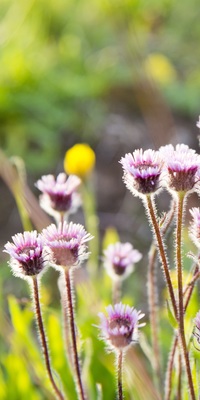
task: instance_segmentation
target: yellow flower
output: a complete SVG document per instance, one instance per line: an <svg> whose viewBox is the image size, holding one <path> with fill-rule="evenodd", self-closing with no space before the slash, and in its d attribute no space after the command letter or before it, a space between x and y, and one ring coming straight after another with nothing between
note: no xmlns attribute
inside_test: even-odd
<svg viewBox="0 0 200 400"><path fill-rule="evenodd" d="M76 144L66 152L64 160L64 168L67 174L74 174L79 176L82 178L86 177L93 169L95 164L95 158L96 160L95 154L91 147L89 145L85 144Z"/></svg>
<svg viewBox="0 0 200 400"><path fill-rule="evenodd" d="M171 83L175 80L176 76L176 71L169 59L165 56L161 54L157 53L151 53L146 59L144 65L145 70L150 77L151 77L157 82L164 85L167 84Z"/></svg>

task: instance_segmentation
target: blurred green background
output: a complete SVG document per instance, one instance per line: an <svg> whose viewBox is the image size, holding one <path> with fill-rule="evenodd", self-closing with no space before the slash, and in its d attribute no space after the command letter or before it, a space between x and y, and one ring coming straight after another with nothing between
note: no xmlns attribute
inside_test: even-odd
<svg viewBox="0 0 200 400"><path fill-rule="evenodd" d="M120 233L122 239L130 241L145 254L140 272L136 272L137 281L131 280L126 285L128 299L142 309L147 307L143 287L143 281L151 235L144 217L142 205L127 192L121 180L122 172L118 161L125 153L138 147L155 148L168 143L183 142L198 149L196 122L200 113L200 52L199 48L200 28L200 9L198 0L185 1L157 0L1 0L0 5L0 146L7 157L19 156L24 160L31 189L36 192L33 184L42 174L62 172L64 152L76 142L88 142L95 150L97 158L95 189L102 236L109 225L114 225ZM3 355L0 367L0 398L12 400L25 399L51 399L49 390L40 393L40 384L45 378L36 346L28 349L22 345L32 341L32 319L29 306L19 305L15 298L9 297L9 319L7 296L12 293L19 298L29 296L24 283L12 277L6 263L5 253L2 257L1 277L2 295L0 349ZM92 323L97 323L96 314L102 306L99 302L104 294L104 303L108 305L111 287L106 283L104 290L97 298L92 317L83 315L79 320L84 340L91 352L88 364L93 372L90 383L94 400L97 395L95 384L98 380L98 371L101 371L109 400L114 396L114 380L112 372L112 363L102 358L103 346L96 338ZM2 180L0 186L0 217L1 249L11 235L22 229L15 203L5 184ZM44 305L57 310L59 297L52 288L50 275L46 282L48 290L44 294ZM55 315L47 314L49 336L55 327L59 336L59 315L55 310ZM50 339L52 355L57 360L61 349ZM67 368L64 357L55 366L63 376ZM100 361L95 368L95 359L89 338L90 334ZM138 383L141 389L138 399L148 398L142 383ZM79 308L84 307L84 292L79 294ZM167 209L169 198L165 196L163 203ZM27 359L31 360L28 374L26 370ZM69 392L74 393L74 387L70 383ZM70 372L66 373L66 390ZM91 298L86 307L90 309L92 302ZM148 363L146 380L151 368ZM20 317L23 323L26 329L21 329ZM170 339L165 339L166 351ZM152 388L151 399L156 398ZM31 371L31 361L35 366ZM109 384L112 375L113 385Z"/></svg>

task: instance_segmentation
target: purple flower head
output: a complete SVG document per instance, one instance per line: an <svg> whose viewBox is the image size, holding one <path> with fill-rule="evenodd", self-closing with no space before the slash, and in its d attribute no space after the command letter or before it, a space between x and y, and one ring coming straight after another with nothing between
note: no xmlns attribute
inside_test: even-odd
<svg viewBox="0 0 200 400"><path fill-rule="evenodd" d="M30 231L32 232L25 231L23 234L19 233L12 237L13 243L8 242L5 246L5 250L4 251L10 255L10 261L9 263L15 275L20 277L24 279L28 279L28 277L34 276L44 271L44 269L47 263L47 260L44 255L43 248L43 243L41 235L37 235L37 231Z"/></svg>
<svg viewBox="0 0 200 400"><path fill-rule="evenodd" d="M167 189L177 192L190 192L195 189L196 185L199 181L200 165L200 156L194 151L196 150L191 149L186 145L182 144L178 144L175 148L171 145L161 147L159 151L163 158L165 163L166 177Z"/></svg>
<svg viewBox="0 0 200 400"><path fill-rule="evenodd" d="M200 344L200 310L196 315L195 319L194 320L194 325L195 323L193 334L196 338L199 344Z"/></svg>
<svg viewBox="0 0 200 400"><path fill-rule="evenodd" d="M134 195L139 196L147 195L153 193L157 192L161 187L160 183L161 179L162 165L162 160L160 157L159 153L150 149L145 151L138 149L133 152L133 154L129 153L122 157L120 161L122 165L124 172L123 179L127 187Z"/></svg>
<svg viewBox="0 0 200 400"><path fill-rule="evenodd" d="M92 239L91 235L87 233L83 226L79 224L75 224L71 222L68 225L65 220L64 223L60 223L57 228L56 224L52 224L48 227L42 231L42 235L47 248L49 248L52 254L52 265L59 269L65 267L70 267L77 266L84 260L88 257L87 246L86 242Z"/></svg>
<svg viewBox="0 0 200 400"><path fill-rule="evenodd" d="M41 179L36 182L36 187L43 193L40 197L40 204L43 209L49 214L56 217L58 213L74 213L80 204L80 197L76 191L81 182L81 181L78 177L74 175L70 175L69 177L64 173L60 173L56 178L52 175L46 175L41 177Z"/></svg>
<svg viewBox="0 0 200 400"><path fill-rule="evenodd" d="M189 230L190 236L194 244L199 248L200 248L200 208L196 207L195 207L190 210L190 213L192 217L192 221L190 225L190 229Z"/></svg>
<svg viewBox="0 0 200 400"><path fill-rule="evenodd" d="M116 349L125 349L134 342L138 340L138 327L145 325L146 324L139 324L139 320L145 315L140 312L136 310L132 307L120 303L113 305L109 305L106 309L107 313L107 317L103 313L99 313L100 321L100 325L98 326L101 332L100 335L101 338L106 341L109 347Z"/></svg>
<svg viewBox="0 0 200 400"><path fill-rule="evenodd" d="M109 275L114 279L124 279L131 274L134 268L135 263L141 260L142 254L138 250L134 249L130 243L124 243L117 242L117 243L109 245L107 249L104 252L104 265Z"/></svg>

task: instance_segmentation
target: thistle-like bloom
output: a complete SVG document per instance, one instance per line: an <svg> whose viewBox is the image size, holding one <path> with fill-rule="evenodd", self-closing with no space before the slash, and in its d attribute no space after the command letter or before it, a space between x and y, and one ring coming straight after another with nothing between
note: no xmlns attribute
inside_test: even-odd
<svg viewBox="0 0 200 400"><path fill-rule="evenodd" d="M116 280L120 279L124 279L133 272L134 268L134 264L141 260L142 254L138 250L134 249L130 243L124 243L117 242L117 243L109 245L107 249L104 252L104 265L108 273L112 278Z"/></svg>
<svg viewBox="0 0 200 400"><path fill-rule="evenodd" d="M14 275L20 277L24 279L28 279L43 272L45 267L47 264L47 255L45 255L43 250L44 244L41 235L37 235L37 231L25 231L23 234L19 233L12 237L13 243L9 242L5 245L5 249L4 251L10 255L10 261L9 263L13 271Z"/></svg>
<svg viewBox="0 0 200 400"><path fill-rule="evenodd" d="M52 174L42 176L41 179L36 182L36 187L43 193L40 197L40 205L49 215L56 216L61 213L66 214L66 213L70 214L76 211L80 204L80 197L76 191L81 182L78 176L72 175L68 176L64 173L60 173L56 179Z"/></svg>
<svg viewBox="0 0 200 400"><path fill-rule="evenodd" d="M99 313L100 321L100 325L98 326L101 332L100 337L105 340L108 345L112 349L124 350L130 346L130 345L138 340L138 328L145 325L145 323L139 325L139 320L144 317L144 314L127 305L121 304L123 303L119 303L114 305L115 306L110 305L106 308L107 316L102 313Z"/></svg>
<svg viewBox="0 0 200 400"><path fill-rule="evenodd" d="M47 247L49 248L52 255L52 265L60 270L64 267L74 267L80 265L83 260L87 259L89 254L87 251L87 242L93 238L89 233L87 233L83 226L79 224L75 224L71 222L68 225L65 220L64 223L59 223L58 227L54 224L52 224L48 227L42 231L42 236Z"/></svg>
<svg viewBox="0 0 200 400"><path fill-rule="evenodd" d="M191 209L190 212L191 215L193 220L192 221L190 225L190 229L189 230L190 236L194 244L199 248L200 248L200 208L196 207L195 207Z"/></svg>
<svg viewBox="0 0 200 400"><path fill-rule="evenodd" d="M142 149L138 149L133 152L133 154L129 153L122 157L120 161L122 165L124 172L123 180L128 189L135 195L140 197L154 193L161 189L162 171L162 160L159 153L151 149L144 151Z"/></svg>
<svg viewBox="0 0 200 400"><path fill-rule="evenodd" d="M166 177L166 184L168 189L173 192L190 192L194 190L199 180L200 166L200 156L194 151L196 150L191 149L186 145L182 144L178 144L175 148L171 145L161 147L159 151L163 158L165 163Z"/></svg>

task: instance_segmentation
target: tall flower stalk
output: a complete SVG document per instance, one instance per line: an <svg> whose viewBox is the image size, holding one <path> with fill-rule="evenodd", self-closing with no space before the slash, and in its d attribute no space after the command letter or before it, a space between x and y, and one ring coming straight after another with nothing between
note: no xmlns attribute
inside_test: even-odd
<svg viewBox="0 0 200 400"><path fill-rule="evenodd" d="M80 400L85 400L86 397L81 376L81 372L77 348L75 321L74 315L73 292L72 278L73 270L81 265L82 262L88 257L87 248L87 242L92 239L92 236L86 232L82 225L73 223L67 224L65 221L57 226L53 224L43 230L42 235L47 248L51 255L51 265L61 273L61 279L63 279L65 283L66 303L66 312L68 316L68 323L71 335L72 353L73 364L75 373L75 380L77 393Z"/></svg>
<svg viewBox="0 0 200 400"><path fill-rule="evenodd" d="M43 322L40 302L38 280L44 272L48 263L48 259L47 255L44 251L44 243L40 234L39 236L36 231L26 231L22 234L18 234L12 237L13 241L12 243L8 242L5 246L5 250L10 256L9 264L14 274L14 275L26 280L31 287L33 300L35 307L34 311L39 333L42 350L44 357L46 370L53 389L56 395L59 400L64 400L64 396L55 381L52 371L51 362L48 349L46 336Z"/></svg>
<svg viewBox="0 0 200 400"><path fill-rule="evenodd" d="M98 327L100 330L100 338L106 342L108 349L115 352L117 361L116 363L117 371L117 400L123 400L123 359L129 347L134 343L138 341L138 328L144 326L146 323L139 323L140 319L144 317L144 314L127 305L120 303L118 303L113 306L109 305L106 309L107 315L103 313L99 313L100 320L100 324Z"/></svg>

